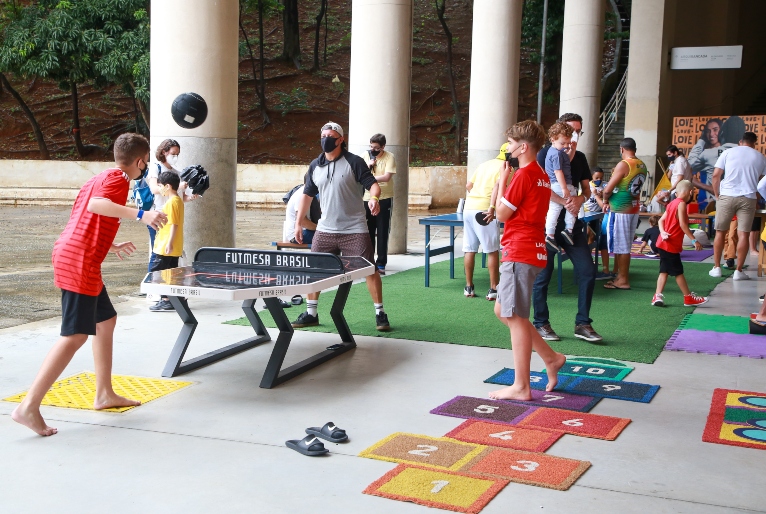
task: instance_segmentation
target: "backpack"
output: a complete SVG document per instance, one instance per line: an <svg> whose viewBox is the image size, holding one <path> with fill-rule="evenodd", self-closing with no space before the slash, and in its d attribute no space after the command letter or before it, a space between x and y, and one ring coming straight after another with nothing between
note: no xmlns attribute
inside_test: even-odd
<svg viewBox="0 0 766 514"><path fill-rule="evenodd" d="M136 181L132 193L132 197L138 209L146 211L151 210L154 203L154 196L145 178Z"/></svg>
<svg viewBox="0 0 766 514"><path fill-rule="evenodd" d="M305 184L300 184L294 187L282 197L283 203L287 204L294 193L299 189L305 186L303 185Z"/></svg>

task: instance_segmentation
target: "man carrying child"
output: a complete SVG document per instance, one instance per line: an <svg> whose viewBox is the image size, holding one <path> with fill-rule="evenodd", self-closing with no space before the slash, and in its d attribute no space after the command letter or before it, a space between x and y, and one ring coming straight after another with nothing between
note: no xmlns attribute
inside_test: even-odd
<svg viewBox="0 0 766 514"><path fill-rule="evenodd" d="M658 222L660 237L657 242L660 261L660 271L656 291L652 300L652 306L665 306L663 291L669 275L675 277L676 281L684 296L684 306L697 306L706 303L708 299L691 292L685 279L683 265L680 254L682 250L684 234L688 236L698 251L702 249L702 245L695 239L688 225L687 205L691 197L693 188L692 183L687 180L682 180L676 184L676 198L668 204L667 209Z"/></svg>
<svg viewBox="0 0 766 514"><path fill-rule="evenodd" d="M164 171L158 176L159 193L168 199L161 210L167 217L167 224L157 232L152 256L149 266L149 272L166 270L178 267L179 259L183 251L184 202L178 194L178 190L180 183L180 178L178 174L168 171ZM153 312L176 312L166 295L148 309Z"/></svg>

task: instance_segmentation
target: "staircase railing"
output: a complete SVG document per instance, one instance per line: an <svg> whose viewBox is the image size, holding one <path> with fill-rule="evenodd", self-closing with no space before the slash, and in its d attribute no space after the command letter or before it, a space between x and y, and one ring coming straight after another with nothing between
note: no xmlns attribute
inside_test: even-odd
<svg viewBox="0 0 766 514"><path fill-rule="evenodd" d="M624 103L625 102L627 87L627 70L625 71L616 90L611 99L610 99L600 117L599 128L599 142L603 143L605 140L607 132L612 123L618 119L618 112Z"/></svg>

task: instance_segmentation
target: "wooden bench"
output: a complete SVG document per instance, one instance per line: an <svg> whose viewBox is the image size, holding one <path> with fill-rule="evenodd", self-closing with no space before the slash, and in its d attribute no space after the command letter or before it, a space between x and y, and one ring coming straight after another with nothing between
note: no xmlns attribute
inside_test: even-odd
<svg viewBox="0 0 766 514"><path fill-rule="evenodd" d="M287 242L271 242L272 246L275 246L278 251L285 249L298 250L311 250L311 244L302 244Z"/></svg>

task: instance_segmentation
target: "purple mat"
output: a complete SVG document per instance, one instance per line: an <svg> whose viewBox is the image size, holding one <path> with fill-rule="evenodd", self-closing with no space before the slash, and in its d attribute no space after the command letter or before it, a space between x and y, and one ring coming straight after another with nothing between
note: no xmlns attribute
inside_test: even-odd
<svg viewBox="0 0 766 514"><path fill-rule="evenodd" d="M739 334L724 332L703 331L691 329L675 330L665 346L665 350L682 351L693 353L701 353L713 355L724 355L736 357L766 358L766 335Z"/></svg>

